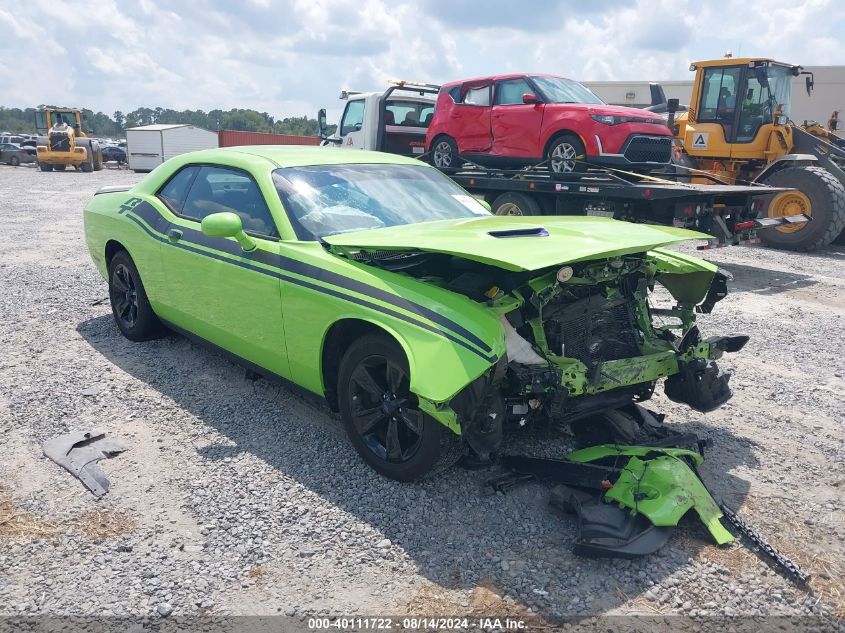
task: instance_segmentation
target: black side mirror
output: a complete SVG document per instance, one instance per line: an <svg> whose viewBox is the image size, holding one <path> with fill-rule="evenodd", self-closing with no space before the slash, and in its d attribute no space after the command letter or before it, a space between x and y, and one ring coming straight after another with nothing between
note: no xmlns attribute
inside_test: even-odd
<svg viewBox="0 0 845 633"><path fill-rule="evenodd" d="M814 87L814 78L812 74L808 74L805 78L805 85L808 96L810 95Z"/></svg>
<svg viewBox="0 0 845 633"><path fill-rule="evenodd" d="M676 112L678 111L679 107L679 99L675 98L666 100L667 116L667 126L675 135L674 125Z"/></svg>
<svg viewBox="0 0 845 633"><path fill-rule="evenodd" d="M326 117L326 110L323 108L318 111L317 119L318 131L318 135L321 139L325 139L327 135L326 132L327 128Z"/></svg>

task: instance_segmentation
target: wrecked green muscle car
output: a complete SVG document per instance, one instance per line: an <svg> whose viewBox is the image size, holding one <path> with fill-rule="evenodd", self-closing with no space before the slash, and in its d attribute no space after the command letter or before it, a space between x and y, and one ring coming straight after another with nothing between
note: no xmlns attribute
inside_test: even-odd
<svg viewBox="0 0 845 633"><path fill-rule="evenodd" d="M723 353L741 349L746 337L701 338L694 323L697 312L706 313L726 294L726 279L713 265L661 247L706 236L680 229L627 223L596 217L499 217L435 169L410 158L370 152L269 146L216 149L182 155L166 162L129 190L104 189L85 207L85 234L90 253L108 284L113 313L120 331L131 340L149 339L168 327L223 350L257 372L282 379L320 397L340 413L355 449L376 471L398 480L414 480L453 464L463 455L484 462L498 451L506 428L541 421L565 424L623 408L648 399L661 378L667 396L701 411L715 409L731 396L727 378L714 363ZM660 311L648 303L655 284L662 284L675 300Z"/></svg>

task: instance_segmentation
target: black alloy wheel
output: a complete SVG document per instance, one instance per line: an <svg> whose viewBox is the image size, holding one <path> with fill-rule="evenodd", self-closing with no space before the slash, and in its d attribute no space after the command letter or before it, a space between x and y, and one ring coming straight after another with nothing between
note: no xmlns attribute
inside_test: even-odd
<svg viewBox="0 0 845 633"><path fill-rule="evenodd" d="M114 308L114 315L119 324L128 329L133 329L137 322L139 308L137 290L133 277L127 266L119 262L112 270L112 285L110 289L110 295Z"/></svg>
<svg viewBox="0 0 845 633"><path fill-rule="evenodd" d="M113 315L116 324L123 335L131 341L142 341L161 336L164 332L164 327L155 314L147 297L142 280L132 259L126 251L119 251L111 257L108 265L109 297Z"/></svg>
<svg viewBox="0 0 845 633"><path fill-rule="evenodd" d="M362 459L375 470L383 475L399 481L414 481L437 473L453 465L461 457L462 445L460 437L420 410L416 398L410 390L410 376L407 359L402 348L386 335L368 334L353 342L343 356L338 377L338 402L343 422L351 443Z"/></svg>
<svg viewBox="0 0 845 633"><path fill-rule="evenodd" d="M365 445L378 459L392 463L404 463L412 459L420 447L422 436L422 412L414 408L414 403L410 400L409 381L406 371L392 360L379 355L374 355L362 360L352 372L349 393L350 400L349 405L354 427Z"/></svg>

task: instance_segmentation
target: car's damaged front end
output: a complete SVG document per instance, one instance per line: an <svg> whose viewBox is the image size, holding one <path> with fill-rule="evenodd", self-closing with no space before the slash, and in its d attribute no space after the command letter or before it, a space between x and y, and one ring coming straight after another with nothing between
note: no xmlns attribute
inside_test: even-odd
<svg viewBox="0 0 845 633"><path fill-rule="evenodd" d="M630 241L624 239L624 233L614 234L615 241L601 244L602 230L620 230L619 226L597 223L599 234L580 238L589 242L589 247L563 249L581 255L573 258L557 255L560 264L546 265L555 258L547 252L530 253L530 240L548 250L550 243L541 240L565 232L566 223L578 218L541 218L535 228L503 228L485 234L511 233L492 251L477 246L451 249L442 245L436 253L425 238L417 236L415 249L402 248L401 240L387 236L376 251L363 246L335 248L360 262L401 273L465 296L495 315L501 325L506 351L482 374L464 386L447 402L434 402L420 397L420 408L459 433L482 460L496 452L508 425L522 426L538 422L567 423L649 399L660 379L666 378L664 389L668 397L702 412L722 406L731 396L727 374L721 373L716 363L724 352L739 351L748 338L741 336L702 338L695 323L696 313L707 313L726 293L726 278L712 264L659 247L665 244L698 237L691 233L666 234L666 228L656 227L649 248L644 248L648 227L639 227ZM661 285L665 307L656 307L650 295ZM359 245L367 239L353 235Z"/></svg>
<svg viewBox="0 0 845 633"><path fill-rule="evenodd" d="M715 301L724 297L725 276L706 265L685 258L678 260L678 254L651 252L565 266L533 279L510 296L489 301L491 309L501 309L507 357L460 392L449 404L457 413L466 440L479 455L497 450L501 435L500 419L524 425L539 418L560 424L650 398L659 379L666 378L665 393L671 399L703 412L718 408L730 398L729 375L720 371L715 361L725 352L738 351L748 339L743 336L702 338L695 324L696 311L708 312ZM648 297L658 283L678 293L671 308L651 308ZM669 323L657 326L656 317Z"/></svg>

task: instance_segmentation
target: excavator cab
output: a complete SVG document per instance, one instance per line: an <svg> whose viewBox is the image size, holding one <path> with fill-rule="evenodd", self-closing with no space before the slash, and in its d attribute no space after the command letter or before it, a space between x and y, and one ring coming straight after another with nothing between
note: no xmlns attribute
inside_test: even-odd
<svg viewBox="0 0 845 633"><path fill-rule="evenodd" d="M768 60L742 60L727 59L693 64L691 68L697 72L685 132L691 137L684 139L687 152L692 156L738 159L768 159L770 155L772 135L776 133L789 135L788 123L791 107L791 90L792 78L802 73L801 66L792 66Z"/></svg>

